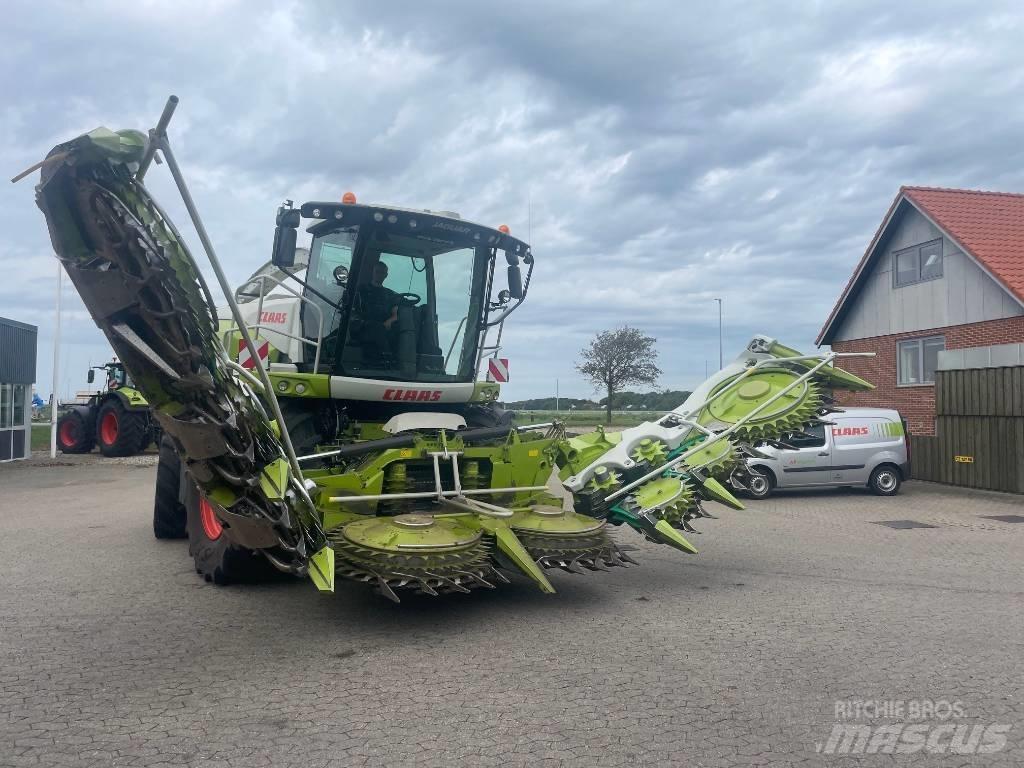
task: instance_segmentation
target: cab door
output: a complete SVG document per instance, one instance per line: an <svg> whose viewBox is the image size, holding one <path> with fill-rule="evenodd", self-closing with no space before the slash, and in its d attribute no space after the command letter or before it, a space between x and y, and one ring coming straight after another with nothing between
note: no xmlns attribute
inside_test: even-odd
<svg viewBox="0 0 1024 768"><path fill-rule="evenodd" d="M779 486L786 487L823 485L831 482L831 437L823 423L809 428L801 435L791 436L785 441L796 449L779 452L779 460L782 476L777 478Z"/></svg>

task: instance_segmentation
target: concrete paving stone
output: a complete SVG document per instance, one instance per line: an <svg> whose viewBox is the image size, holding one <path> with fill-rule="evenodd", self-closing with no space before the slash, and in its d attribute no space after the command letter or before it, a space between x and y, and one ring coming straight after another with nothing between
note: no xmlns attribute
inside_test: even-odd
<svg viewBox="0 0 1024 768"><path fill-rule="evenodd" d="M411 598L396 607L359 586L340 583L337 595L321 595L301 581L216 589L195 576L184 542L156 542L151 533L153 462L126 465L87 457L60 467L30 462L0 468L0 766L494 766L811 766L1024 765L1024 527L981 517L1021 512L1024 498L911 482L897 498L879 498L857 490L782 494L701 523L700 556L687 557L621 532L642 566L586 576L552 575L558 595L543 596L522 578L501 589L441 599ZM956 725L1010 724L1006 748L990 755L824 755L814 751L833 731L837 701L960 701L964 710ZM893 530L874 522L913 519L936 528ZM881 726L891 719L864 719L855 722Z"/></svg>

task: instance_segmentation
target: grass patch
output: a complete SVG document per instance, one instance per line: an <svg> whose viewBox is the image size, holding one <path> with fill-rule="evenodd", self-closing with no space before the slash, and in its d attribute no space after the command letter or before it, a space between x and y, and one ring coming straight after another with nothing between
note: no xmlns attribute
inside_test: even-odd
<svg viewBox="0 0 1024 768"><path fill-rule="evenodd" d="M515 412L515 421L519 424L539 423L557 420L569 425L584 426L592 426L600 424L606 424L607 414L603 410L584 411L578 410L570 411L523 410ZM635 426L644 422L657 419L663 414L659 412L647 411L630 412L614 411L612 417L611 426Z"/></svg>
<svg viewBox="0 0 1024 768"><path fill-rule="evenodd" d="M33 423L31 430L31 451L37 451L48 450L50 445L50 425L47 421L46 423Z"/></svg>

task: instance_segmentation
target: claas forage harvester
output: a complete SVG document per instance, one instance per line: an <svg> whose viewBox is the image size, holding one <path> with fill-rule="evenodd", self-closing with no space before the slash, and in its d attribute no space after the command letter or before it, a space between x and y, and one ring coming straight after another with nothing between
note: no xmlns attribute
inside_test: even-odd
<svg viewBox="0 0 1024 768"><path fill-rule="evenodd" d="M236 291L231 291L168 141L167 126L177 101L172 97L156 127L147 133L98 129L54 148L42 163L37 195L56 252L92 315L133 378L163 430L154 515L157 536L187 536L198 573L218 584L251 577L269 564L333 591L336 577L369 584L394 601L407 591L433 594L494 587L518 570L546 592L555 592L546 571L586 572L633 564L610 532L630 528L650 541L695 554L690 535L708 500L742 509L730 488L743 487L745 459L760 443L785 444L786 437L828 417L834 388L866 389L871 385L833 365L834 354L803 355L763 335L754 337L742 352L670 414L618 433L597 431L570 437L561 423L519 425L498 404L499 384L476 379L508 318L527 298L535 263L531 247L506 229L475 224L450 213L360 203L349 193L339 202L286 203L278 210L271 261ZM228 304L221 312L178 230L143 185L157 152L173 176ZM295 248L300 225L312 235L308 251Z"/></svg>

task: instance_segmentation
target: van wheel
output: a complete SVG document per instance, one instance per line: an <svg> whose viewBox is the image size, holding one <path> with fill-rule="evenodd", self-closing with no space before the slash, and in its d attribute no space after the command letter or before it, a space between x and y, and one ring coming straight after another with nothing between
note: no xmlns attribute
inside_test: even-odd
<svg viewBox="0 0 1024 768"><path fill-rule="evenodd" d="M901 479L899 471L896 468L889 465L882 465L875 469L872 473L869 480L868 486L876 495L885 496L893 496L897 494L901 485Z"/></svg>
<svg viewBox="0 0 1024 768"><path fill-rule="evenodd" d="M747 483L748 492L751 497L757 499L763 499L769 497L775 485L775 480L771 471L763 468L750 468Z"/></svg>

